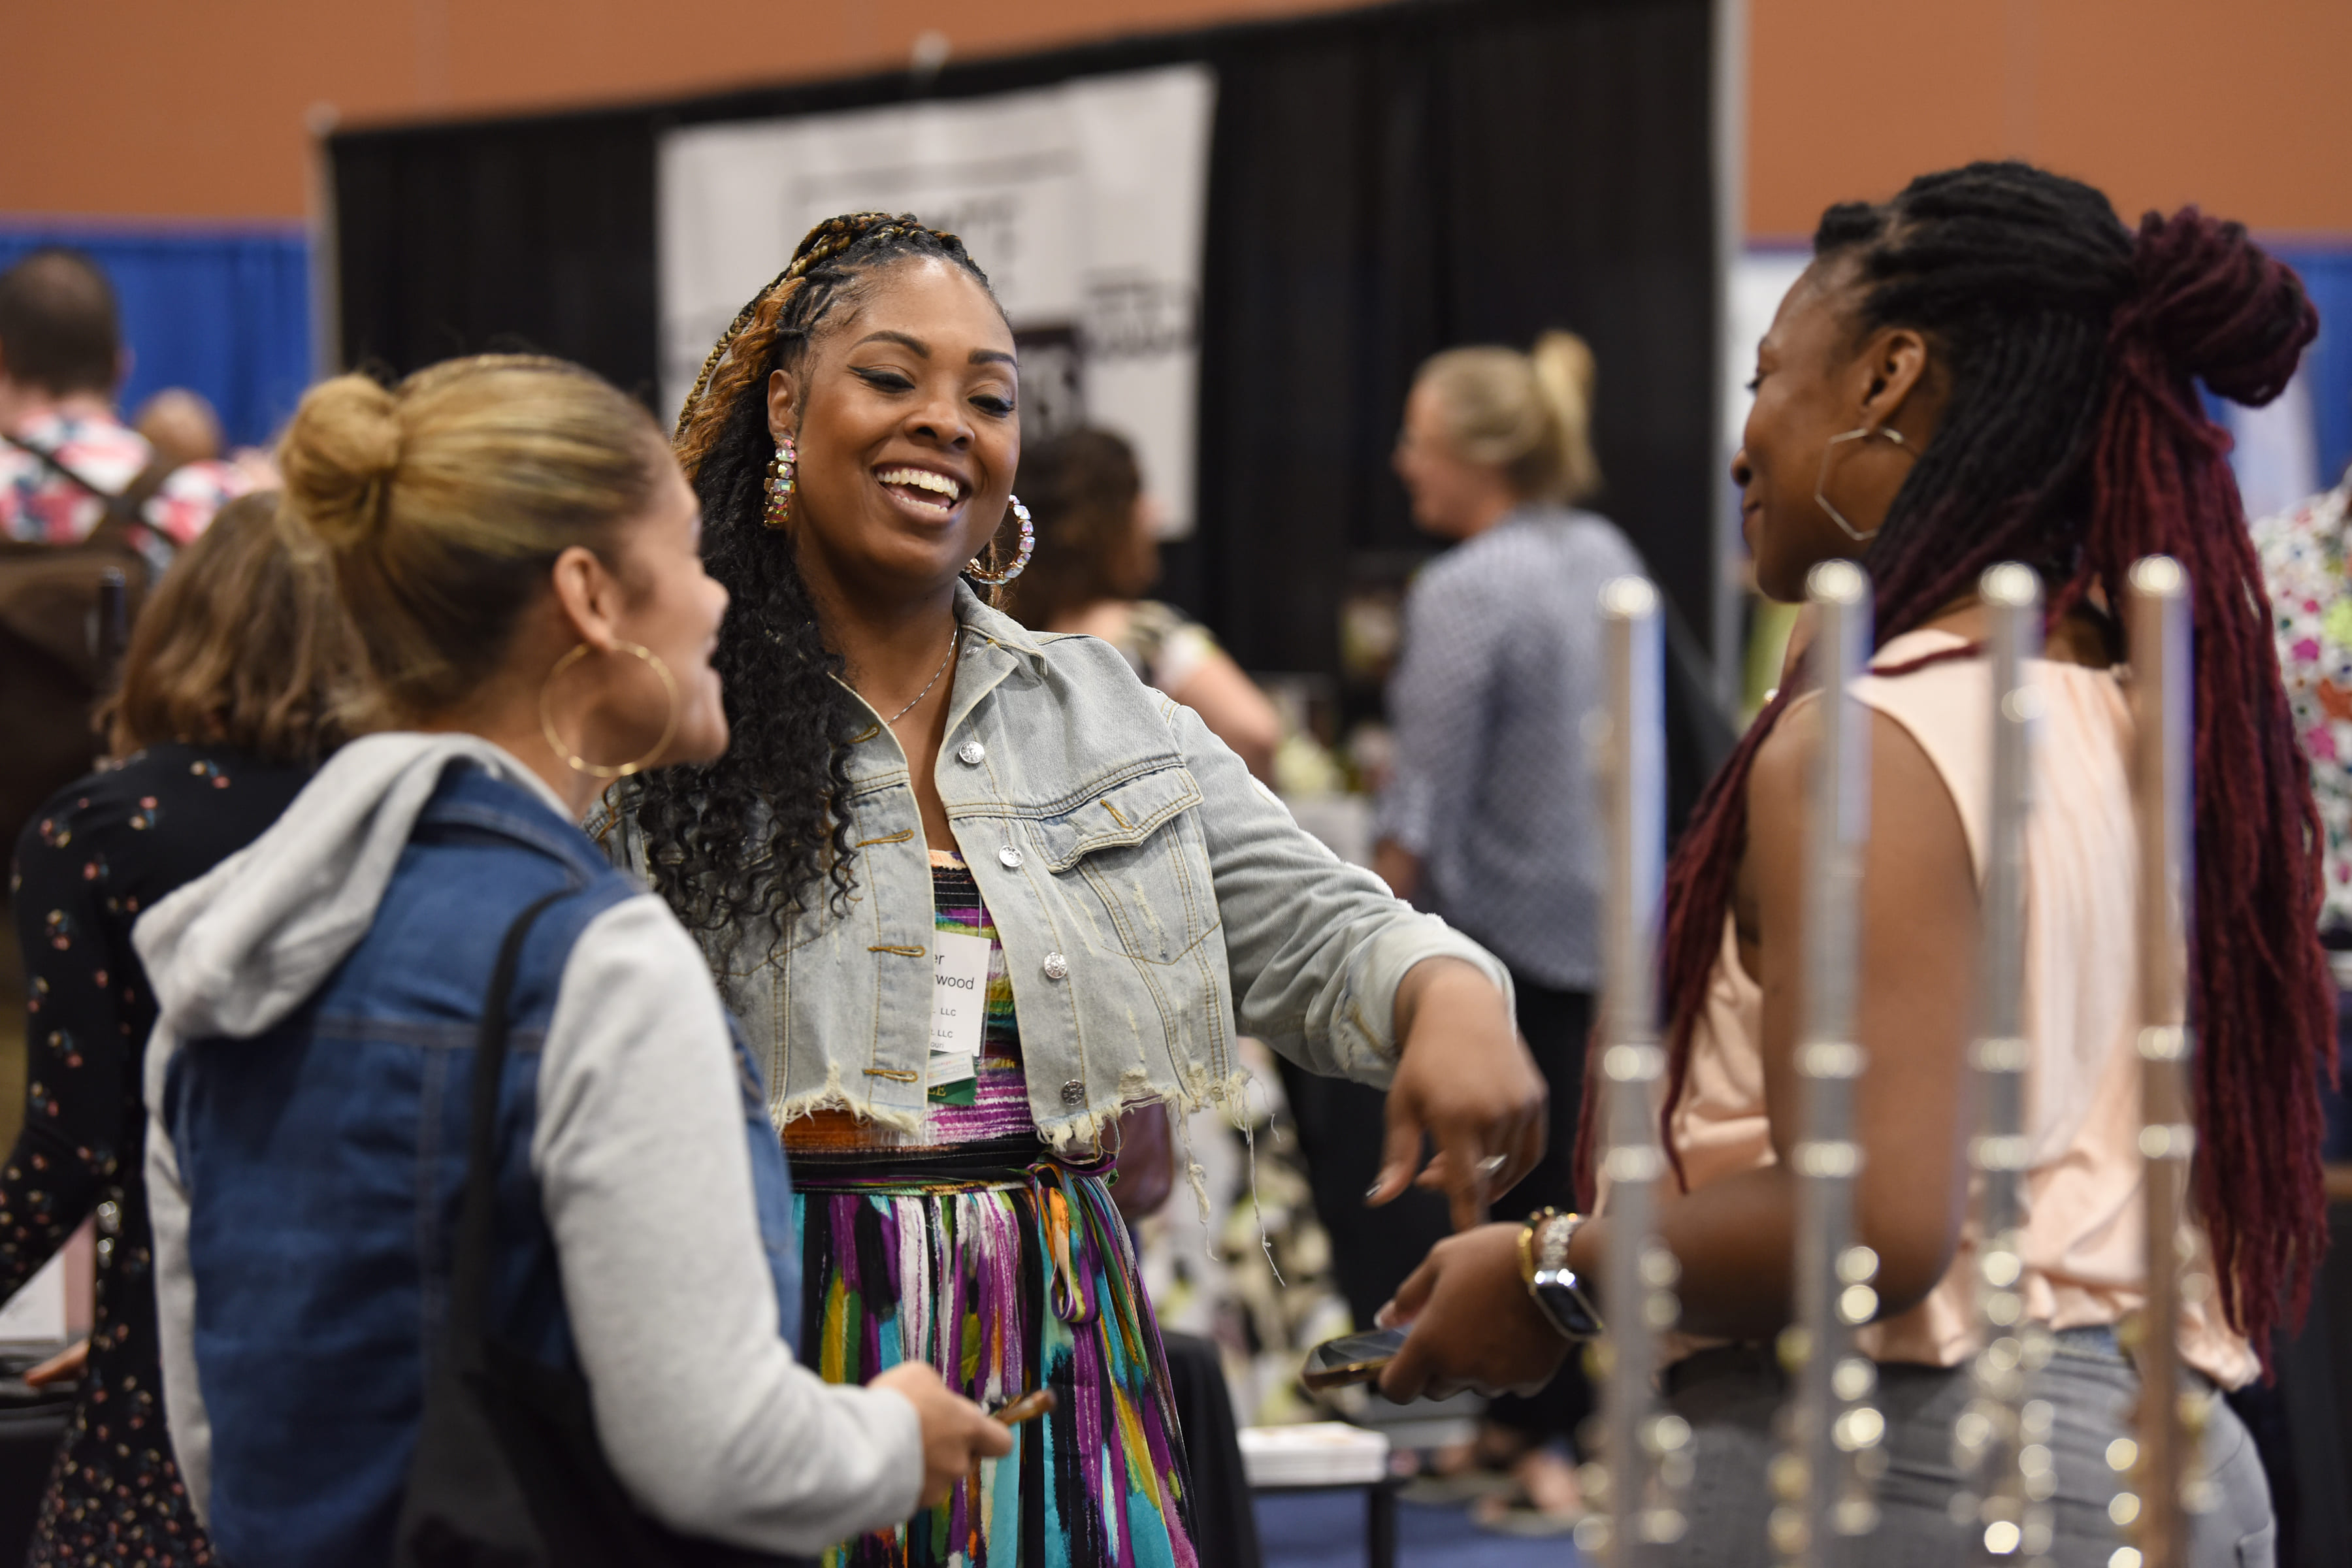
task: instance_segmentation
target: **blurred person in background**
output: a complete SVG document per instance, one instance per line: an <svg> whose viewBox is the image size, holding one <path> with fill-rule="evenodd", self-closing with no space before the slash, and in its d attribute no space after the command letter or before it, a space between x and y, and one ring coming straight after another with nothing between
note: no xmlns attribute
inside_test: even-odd
<svg viewBox="0 0 2352 1568"><path fill-rule="evenodd" d="M2158 552L2177 559L2189 584L2195 924L2183 977L2197 1040L2187 1269L2172 1334L2185 1397L2261 1377L2327 1245L2318 1085L2333 1048L2333 999L2318 933L2322 842L2236 482L2200 391L2259 406L2288 386L2318 319L2295 274L2229 224L2188 208L2126 227L2101 191L2021 163L1984 163L1920 176L1887 202L1833 205L1757 352L1755 397L1732 468L1761 591L1797 603L1818 564L1860 559L1875 595L1871 668L1848 689L1867 717L1868 824L1855 909L1854 1241L1874 1253L1874 1318L1856 1336L1881 1433L1869 1446L1877 1524L1854 1560L1925 1563L1979 1556L1993 1516L1953 1518L1955 1424L1979 1395L1983 1257L1970 1203L1970 1058L1993 700L1980 574L1998 562L2030 563L2048 594L2024 857L2023 1000L2030 1100L2014 1300L2053 1340L2031 1387L2047 1411L2048 1562L2067 1568L2125 1563L2109 1452L2132 1435L2142 1387L2129 1335L2148 1298L2140 1110L2141 1035L2133 947L2143 897L2136 851L2127 630L2116 617L2134 563ZM1800 664L1738 745L1668 864L1659 959L1670 1159L1656 1226L1678 1265L1679 1320L1661 1380L1669 1410L1690 1424L1689 1531L1661 1554L1684 1568L1752 1562L1765 1551L1790 1380L1775 1349L1799 1289L1801 1029L1808 795L1821 750L1820 689ZM1440 1243L1387 1314L1412 1330L1381 1385L1398 1399L1457 1384L1511 1386L1560 1362L1578 1321L1558 1279L1531 1287L1520 1258L1569 1271L1596 1300L1612 1221L1601 1212L1492 1226ZM2228 1401L2201 1402L2201 1506L2175 1560L2201 1568L2273 1563L2276 1527L2256 1447Z"/></svg>
<svg viewBox="0 0 2352 1568"><path fill-rule="evenodd" d="M221 458L225 451L225 436L215 410L205 397L186 388L167 387L151 395L135 412L131 425L158 457L182 465Z"/></svg>
<svg viewBox="0 0 2352 1568"><path fill-rule="evenodd" d="M1151 1308L1105 1179L1109 1127L1135 1104L1230 1105L1246 1090L1233 1038L1245 1031L1317 1070L1388 1086L1392 1158L1371 1201L1390 1200L1418 1177L1450 1192L1465 1225L1538 1150L1543 1087L1511 1033L1502 965L1309 837L1193 711L1143 686L1123 656L1097 638L1033 633L980 596L1026 565L1034 541L1013 536L1021 431L1014 336L963 243L909 216L856 213L816 226L715 347L679 419L677 448L706 508L709 570L735 596L714 657L734 695L735 743L722 762L649 780L623 803L619 854L646 869L708 949L770 1058L770 1106L802 1192L812 1361L852 1379L902 1359L933 1358L975 1394L1003 1399L1041 1383L1062 1393L1062 1409L1017 1430L1015 1454L907 1530L850 1542L833 1560L850 1568L1201 1563L1192 1480ZM962 979L983 1008L941 1010L940 978Z"/></svg>
<svg viewBox="0 0 2352 1568"><path fill-rule="evenodd" d="M160 572L173 548L195 537L227 500L255 486L255 476L211 458L194 458L159 448L117 416L115 393L129 369L129 349L121 342L115 296L105 273L91 258L66 247L47 247L31 252L0 273L0 533L17 541L64 545L86 540L114 510L123 511L131 540Z"/></svg>
<svg viewBox="0 0 2352 1568"><path fill-rule="evenodd" d="M2352 470L2334 487L2252 526L2271 607L2275 645L2296 732L2310 766L2312 790L2324 838L2319 928L2336 986L2337 1067L2352 1056ZM2331 1344L2352 1295L2352 1211L2342 1202L2340 1183L2352 1161L2352 1113L2340 1085L2324 1082L2332 1244L2305 1328L2279 1337L2277 1378L2240 1391L2233 1398L2261 1442L2280 1519L2282 1563L2352 1560L2352 1501L2344 1489L2348 1448L2337 1417L2352 1372Z"/></svg>
<svg viewBox="0 0 2352 1568"><path fill-rule="evenodd" d="M1007 588L1004 611L1033 630L1096 636L1117 648L1144 682L1189 707L1262 780L1270 783L1282 725L1274 706L1204 627L1170 605L1143 598L1160 576L1155 503L1145 492L1133 450L1125 439L1108 431L1080 428L1024 449L1015 490L1028 505L1037 531L1037 553L1024 574Z"/></svg>
<svg viewBox="0 0 2352 1568"><path fill-rule="evenodd" d="M339 607L323 551L280 523L274 492L234 500L165 574L132 637L110 726L114 764L69 785L42 806L16 844L16 930L29 979L27 1103L23 1129L0 1172L0 1297L21 1289L87 1216L98 1215L95 1323L83 1352L50 1377L79 1375L77 1405L39 1511L32 1563L203 1563L213 1560L173 1456L163 1407L149 1214L142 1172L145 1126L141 1065L157 1008L130 934L137 916L263 833L344 737L360 667L359 648Z"/></svg>
<svg viewBox="0 0 2352 1568"><path fill-rule="evenodd" d="M1496 1205L1508 1213L1574 1205L1572 1153L1601 961L1599 908L1608 861L1583 721L1603 703L1604 656L1598 597L1610 578L1643 571L1639 556L1613 523L1577 506L1601 485L1591 439L1594 362L1582 339L1555 331L1525 353L1505 347L1460 347L1424 363L1412 387L1394 460L1419 527L1455 546L1421 572L1405 598L1401 658L1388 691L1395 772L1379 806L1374 868L1400 895L1434 911L1500 955L1512 967L1518 1026L1550 1089L1550 1133L1545 1160ZM1481 1468L1511 1472L1514 1489L1479 1500L1481 1521L1525 1532L1571 1529L1582 1505L1571 1460L1552 1444L1571 1441L1591 1402L1580 1367L1569 1367L1539 1395L1496 1400L1476 1449Z"/></svg>
<svg viewBox="0 0 2352 1568"><path fill-rule="evenodd" d="M289 509L328 549L388 728L345 744L252 847L143 912L133 932L161 1012L146 1078L155 1134L148 1142L164 1385L187 1491L223 1557L247 1568L385 1561L404 1512L444 1501L422 1484L466 1464L436 1394L485 1398L436 1372L470 1350L449 1303L485 1013L524 1037L491 1080L497 1223L484 1331L593 1415L593 1447L636 1511L677 1533L764 1553L805 1552L906 1515L1007 1442L1001 1427L919 1363L856 1388L828 1385L792 1355L800 1295L786 1170L761 1108L756 1075L692 942L659 900L612 868L577 824L615 774L720 753L729 731L709 656L729 596L700 570L698 507L645 411L590 373L555 360L489 355L431 366L392 388L343 375L307 394L279 449ZM499 1426L500 1449L528 1491L548 1428ZM403 1559L446 1517L420 1511Z"/></svg>

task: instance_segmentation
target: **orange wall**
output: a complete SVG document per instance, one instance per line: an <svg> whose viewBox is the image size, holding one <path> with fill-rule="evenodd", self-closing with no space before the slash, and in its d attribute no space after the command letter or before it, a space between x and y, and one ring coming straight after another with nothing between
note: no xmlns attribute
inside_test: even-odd
<svg viewBox="0 0 2352 1568"><path fill-rule="evenodd" d="M247 219L299 217L305 195L305 112L331 103L346 123L607 101L889 68L906 61L917 35L936 28L967 58L1115 35L1328 7L1347 0L107 0L104 4L12 5L0 59L0 212ZM1978 156L2022 154L2105 185L2125 212L2194 200L2267 231L2352 235L2352 0L1749 0L1748 230L1759 237L1802 235L1829 201L1892 192L1911 174Z"/></svg>
<svg viewBox="0 0 2352 1568"><path fill-rule="evenodd" d="M1984 156L2021 156L2102 185L2126 217L2192 201L2265 232L2352 235L2352 0L1749 0L1748 231L1758 237L1809 235L1822 207L1837 200L1888 195L1914 174Z"/></svg>

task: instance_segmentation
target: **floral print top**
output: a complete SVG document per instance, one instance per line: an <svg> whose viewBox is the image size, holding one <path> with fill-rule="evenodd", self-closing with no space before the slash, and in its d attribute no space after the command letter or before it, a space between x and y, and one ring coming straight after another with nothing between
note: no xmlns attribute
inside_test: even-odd
<svg viewBox="0 0 2352 1568"><path fill-rule="evenodd" d="M308 770L264 765L224 748L175 745L156 746L59 791L28 822L17 842L12 896L27 979L27 1085L25 1126L0 1171L0 1300L20 1289L93 1212L98 1216L98 1263L91 1351L65 1447L43 1500L30 1560L33 1563L207 1563L212 1558L173 1463L162 1404L150 1226L142 1174L145 1130L142 1059L157 1012L130 937L138 914L261 835L308 781Z"/></svg>
<svg viewBox="0 0 2352 1568"><path fill-rule="evenodd" d="M115 418L51 413L37 415L9 433L24 446L0 442L0 535L20 542L66 545L81 542L103 521L106 501L58 472L25 446L50 454L82 479L114 494L129 487L153 458L153 449L139 434ZM227 500L256 487L257 474L217 460L189 463L174 470L143 509L144 530L165 543L134 534L133 542L161 567L169 563L171 548L192 541Z"/></svg>
<svg viewBox="0 0 2352 1568"><path fill-rule="evenodd" d="M2326 835L2322 931L2352 934L2352 574L2347 561L2347 528L2352 528L2352 475L2345 482L2288 511L2254 524L2253 535L2272 605L2281 668L2299 739L2311 761L2313 791Z"/></svg>

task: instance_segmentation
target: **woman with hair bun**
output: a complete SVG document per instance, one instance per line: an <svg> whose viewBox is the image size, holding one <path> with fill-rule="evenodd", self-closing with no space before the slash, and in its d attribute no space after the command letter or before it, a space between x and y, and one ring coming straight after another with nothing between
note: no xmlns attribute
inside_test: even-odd
<svg viewBox="0 0 2352 1568"><path fill-rule="evenodd" d="M1414 1180L1425 1131L1441 1152L1423 1179L1447 1186L1465 1226L1540 1148L1541 1085L1511 1035L1505 973L1482 949L1403 906L1305 834L1192 711L1145 688L1119 653L1095 638L1034 633L982 598L1027 563L1034 532L1011 493L1021 446L1013 335L962 243L908 217L861 213L819 225L719 341L680 417L677 447L708 518L707 561L735 603L718 640L736 742L725 759L646 783L623 801L621 845L703 939L767 1060L771 1111L802 1192L808 1359L836 1378L927 1359L989 1401L1051 1386L1060 1409L1017 1431L1015 1454L905 1530L853 1542L832 1560L849 1568L1196 1563L1189 1482L1157 1331L1105 1179L1111 1127L1132 1104L1234 1104L1247 1086L1233 1042L1246 1031L1312 1069L1389 1086L1391 1158L1371 1199L1385 1202Z"/></svg>
<svg viewBox="0 0 2352 1568"><path fill-rule="evenodd" d="M1420 573L1405 599L1401 658L1387 691L1396 771L1380 803L1374 867L1395 890L1475 937L1511 965L1517 1025L1549 1085L1550 1132L1545 1161L1498 1204L1513 1214L1575 1201L1570 1163L1594 992L1600 978L1598 907L1606 867L1580 717L1601 703L1601 586L1612 577L1643 570L1639 556L1613 523L1580 507L1601 484L1591 437L1595 362L1580 337L1550 331L1528 353L1494 345L1450 349L1425 361L1413 381L1394 458L1420 527L1456 546ZM1474 1457L1499 1483L1475 1505L1481 1521L1520 1533L1558 1533L1572 1528L1582 1505L1571 1462L1549 1446L1572 1437L1591 1403L1581 1370L1570 1366L1540 1394L1495 1400ZM1397 1233L1353 1249L1379 1252L1387 1268L1357 1269L1372 1281L1364 1316L1408 1273L1431 1237ZM1440 1470L1451 1470L1462 1457L1441 1455Z"/></svg>
<svg viewBox="0 0 2352 1568"><path fill-rule="evenodd" d="M589 373L554 360L488 355L432 367L391 388L344 375L307 394L278 453L291 510L327 547L387 724L341 751L256 843L142 914L133 932L162 1012L147 1075L164 1388L189 1497L226 1559L253 1565L455 1559L437 1477L482 1468L447 1446L449 1405L429 1403L435 1369L475 1352L453 1296L466 1278L456 1247L476 1104L495 1112L493 1252L479 1331L527 1366L531 1387L583 1387L593 1434L579 1434L650 1526L756 1553L805 1552L906 1515L1005 1441L999 1427L918 1364L856 1388L830 1387L793 1358L799 1293L787 1182L744 1054L695 947L663 904L613 869L577 825L612 777L718 756L729 736L711 652L729 595L700 570L698 504L644 411ZM545 1561L583 1561L560 1539L578 1510L532 1510ZM474 1074L488 1015L511 1039L496 1078Z"/></svg>
<svg viewBox="0 0 2352 1568"><path fill-rule="evenodd" d="M2277 1325L2299 1311L2326 1242L2317 1081L2331 1044L2331 987L2316 936L2321 836L2279 672L2255 556L2225 453L2197 390L2261 405L2285 387L2317 321L2295 275L2229 225L2187 210L2127 229L2096 189L2008 162L1923 175L1889 202L1832 206L1758 353L1755 399L1734 468L1762 591L1794 603L1814 564L1855 558L1874 580L1876 655L1853 693L1870 711L1870 827L1860 886L1856 1224L1879 1259L1876 1319L1861 1335L1887 1424L1871 1560L1931 1561L1973 1550L1981 1523L1953 1521L1952 1426L1971 1396L1977 1240L1968 1205L1969 1069L1991 695L1977 580L1993 563L2025 562L2049 584L2046 655L2029 667L2043 696L2026 842L2026 1025L2032 1081L2020 1296L2057 1347L2033 1388L2053 1411L2053 1564L2119 1563L2108 1445L2126 1435L2139 1382L2116 1331L2145 1300L2133 930L2138 893L2127 761L2134 744L2120 606L2132 562L2162 552L2186 567L2193 615L2195 915L2188 979L2196 1038L2193 1205L2218 1289L2188 1293L2173 1334L2191 1380L2230 1389L2259 1374ZM1693 1531L1667 1556L1686 1564L1750 1562L1765 1549L1773 1416L1785 1385L1770 1343L1791 1316L1800 883L1819 700L1803 677L1784 682L1710 790L1669 868L1660 979L1671 1070L1665 1133L1682 1184L1658 1217L1681 1269L1682 1331L1664 1385L1696 1436ZM1520 1226L1497 1226L1440 1244L1393 1307L1414 1329L1384 1384L1397 1397L1460 1382L1512 1384L1568 1350L1519 1279ZM2215 1399L2203 1437L2211 1507L2196 1515L2186 1561L2203 1566L2271 1562L2273 1523L2261 1465L2237 1415ZM1547 1222L1526 1238L1590 1282L1606 1253L1607 1215Z"/></svg>

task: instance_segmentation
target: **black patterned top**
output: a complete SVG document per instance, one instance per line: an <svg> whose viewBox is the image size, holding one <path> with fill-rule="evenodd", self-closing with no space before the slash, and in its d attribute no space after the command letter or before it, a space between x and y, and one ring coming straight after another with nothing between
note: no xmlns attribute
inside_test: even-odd
<svg viewBox="0 0 2352 1568"><path fill-rule="evenodd" d="M43 1500L30 1563L206 1563L213 1560L173 1460L162 1408L150 1226L142 1175L145 1124L141 1059L157 1012L129 937L137 915L261 835L308 781L308 770L267 766L218 747L157 746L65 788L43 805L19 837L12 889L28 987L26 1124L0 1173L0 1299L17 1291L93 1211L99 1221L97 1287L89 1360L68 1438Z"/></svg>

